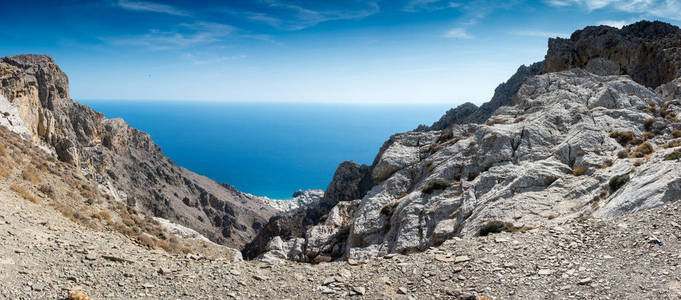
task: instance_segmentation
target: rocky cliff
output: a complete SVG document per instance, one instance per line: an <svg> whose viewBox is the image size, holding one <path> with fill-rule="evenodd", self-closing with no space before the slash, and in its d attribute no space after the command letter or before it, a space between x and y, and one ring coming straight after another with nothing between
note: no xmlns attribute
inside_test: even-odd
<svg viewBox="0 0 681 300"><path fill-rule="evenodd" d="M432 126L392 136L380 150L370 169L371 187L353 200L336 204L327 217L291 239L272 238L261 258L271 260L274 256L315 262L318 255L352 260L425 250L455 236L467 237L505 231L524 231L576 219L616 216L661 205L681 198L681 177L679 161L681 154L681 124L677 117L681 110L681 77L681 58L677 55L680 29L665 23L644 21L619 29L603 26L591 27L575 32L570 39L551 39L545 62L523 67L507 82L496 89L494 99L478 108L468 103L450 111Z"/></svg>
<svg viewBox="0 0 681 300"><path fill-rule="evenodd" d="M50 57L39 55L23 55L0 58L0 77L1 81L0 108L4 114L0 119L1 124L22 135L63 161L76 167L85 177L98 183L97 195L194 229L213 241L226 245L239 248L246 242L252 240L256 233L277 210L260 199L223 186L209 179L178 166L168 159L147 134L129 126L122 119L108 119L99 113L70 99L67 77Z"/></svg>

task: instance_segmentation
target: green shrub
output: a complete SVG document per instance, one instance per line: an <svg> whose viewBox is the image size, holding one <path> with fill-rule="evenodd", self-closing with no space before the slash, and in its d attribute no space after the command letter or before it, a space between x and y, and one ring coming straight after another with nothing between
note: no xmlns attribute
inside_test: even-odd
<svg viewBox="0 0 681 300"><path fill-rule="evenodd" d="M673 151L665 156L664 160L677 160L681 159L681 152L679 151Z"/></svg>
<svg viewBox="0 0 681 300"><path fill-rule="evenodd" d="M436 190L441 190L445 189L450 186L451 186L451 183L441 179L434 179L425 186L422 190L423 193L429 194Z"/></svg>
<svg viewBox="0 0 681 300"><path fill-rule="evenodd" d="M613 192L617 190L627 183L629 182L630 178L628 174L624 174L622 175L618 175L613 177L609 182L609 186L610 188Z"/></svg>

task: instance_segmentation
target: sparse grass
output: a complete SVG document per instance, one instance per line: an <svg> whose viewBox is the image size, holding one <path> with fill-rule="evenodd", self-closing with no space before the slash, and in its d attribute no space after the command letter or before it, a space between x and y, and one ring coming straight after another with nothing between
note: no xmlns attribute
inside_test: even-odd
<svg viewBox="0 0 681 300"><path fill-rule="evenodd" d="M601 169L606 169L604 168L611 167L614 163L615 162L611 159L606 159L601 167Z"/></svg>
<svg viewBox="0 0 681 300"><path fill-rule="evenodd" d="M42 179L38 176L36 170L30 166L25 168L22 172L22 178L25 180L30 182L34 184L38 184L42 183Z"/></svg>
<svg viewBox="0 0 681 300"><path fill-rule="evenodd" d="M611 190L613 192L617 190L627 183L629 182L630 178L628 174L624 174L622 175L614 176L609 182L609 186Z"/></svg>
<svg viewBox="0 0 681 300"><path fill-rule="evenodd" d="M429 194L436 190L441 190L445 189L450 186L451 186L451 183L447 181L440 179L434 179L425 186L422 190L423 193Z"/></svg>
<svg viewBox="0 0 681 300"><path fill-rule="evenodd" d="M100 211L92 215L92 219L93 218L101 220L108 222L111 222L112 218L109 212L105 210L100 210Z"/></svg>
<svg viewBox="0 0 681 300"><path fill-rule="evenodd" d="M506 124L506 120L504 119L497 118L493 119L488 119L485 123L485 125L490 126L492 126L496 124Z"/></svg>
<svg viewBox="0 0 681 300"><path fill-rule="evenodd" d="M14 191L23 197L23 198L32 202L39 205L41 204L41 202L38 198L23 187L16 184L10 185L10 189Z"/></svg>
<svg viewBox="0 0 681 300"><path fill-rule="evenodd" d="M581 176L586 174L588 170L587 169L586 167L580 165L575 167L572 172L574 176Z"/></svg>

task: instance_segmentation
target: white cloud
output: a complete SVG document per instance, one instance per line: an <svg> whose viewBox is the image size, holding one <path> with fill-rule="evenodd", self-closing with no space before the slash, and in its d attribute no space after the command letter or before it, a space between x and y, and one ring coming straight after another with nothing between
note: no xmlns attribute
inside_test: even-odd
<svg viewBox="0 0 681 300"><path fill-rule="evenodd" d="M621 28L626 25L630 23L629 22L622 20L603 20L598 22L599 25L604 25L613 27L622 29Z"/></svg>
<svg viewBox="0 0 681 300"><path fill-rule="evenodd" d="M459 27L455 27L457 28L453 28L446 32L445 37L449 38L464 39L471 39L472 37L467 33L465 28Z"/></svg>
<svg viewBox="0 0 681 300"><path fill-rule="evenodd" d="M508 32L513 35L521 36L534 37L548 38L559 37L568 37L571 35L569 34L556 32L552 32L533 30L517 30L513 31Z"/></svg>
<svg viewBox="0 0 681 300"><path fill-rule="evenodd" d="M146 47L151 50L166 50L186 48L198 45L202 45L214 43L221 41L224 37L230 34L237 29L227 24L203 22L198 22L194 23L184 23L179 25L177 30L171 31L151 30L147 33L142 35L136 36L108 39L112 44L126 46L139 46Z"/></svg>
<svg viewBox="0 0 681 300"><path fill-rule="evenodd" d="M264 6L260 11L248 11L230 8L224 9L225 12L238 16L242 16L252 21L260 22L281 30L294 31L312 27L324 22L342 20L360 19L365 18L380 12L380 8L377 2L360 2L360 7L349 7L346 5L335 7L315 8L304 7L302 5L283 0L265 0L261 1Z"/></svg>
<svg viewBox="0 0 681 300"><path fill-rule="evenodd" d="M160 13L179 16L189 16L192 15L188 12L174 7L169 5L151 2L142 1L126 0L118 0L113 4L123 9L137 11L142 11Z"/></svg>
<svg viewBox="0 0 681 300"><path fill-rule="evenodd" d="M409 0L403 9L403 11L409 12L430 11L441 10L451 8L459 7L462 5L459 3L447 0Z"/></svg>
<svg viewBox="0 0 681 300"><path fill-rule="evenodd" d="M590 11L602 9L611 9L617 11L635 14L639 14L643 16L649 16L665 18L675 20L681 20L681 1L677 0L544 0L545 3L551 6L561 7L572 6L576 6L583 7Z"/></svg>
<svg viewBox="0 0 681 300"><path fill-rule="evenodd" d="M194 64L198 65L213 64L221 63L227 61L243 59L247 58L248 56L244 54L238 55L226 56L222 56L206 58L198 58L195 54L187 53L183 56Z"/></svg>

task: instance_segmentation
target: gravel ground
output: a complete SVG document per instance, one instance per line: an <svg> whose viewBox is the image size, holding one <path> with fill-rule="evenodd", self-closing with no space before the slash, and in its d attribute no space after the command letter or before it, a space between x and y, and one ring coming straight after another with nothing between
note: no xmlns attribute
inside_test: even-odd
<svg viewBox="0 0 681 300"><path fill-rule="evenodd" d="M362 298L427 299L431 298L556 299L681 299L681 253L679 246L681 235L681 202L613 219L591 219L569 222L553 228L539 228L523 233L503 233L463 240L453 239L436 248L409 255L392 255L374 260L325 263L315 265L289 262L273 265L252 261L231 262L227 259L192 254L171 255L159 250L150 250L115 232L96 231L77 225L49 207L33 204L10 191L6 182L0 185L0 277L0 299L59 299L67 297L71 291L81 290L95 299L230 299L273 298L277 299Z"/></svg>

